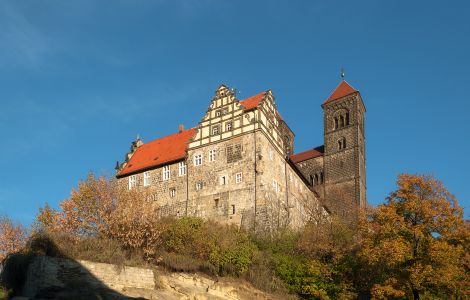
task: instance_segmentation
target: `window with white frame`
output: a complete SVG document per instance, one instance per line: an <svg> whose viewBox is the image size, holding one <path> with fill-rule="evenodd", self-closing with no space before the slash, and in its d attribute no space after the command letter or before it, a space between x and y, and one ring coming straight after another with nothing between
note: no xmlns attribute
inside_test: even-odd
<svg viewBox="0 0 470 300"><path fill-rule="evenodd" d="M197 166L201 165L202 163L203 158L202 154L198 154L194 156L194 165Z"/></svg>
<svg viewBox="0 0 470 300"><path fill-rule="evenodd" d="M171 188L170 191L170 197L172 197L172 198L176 196L176 188Z"/></svg>
<svg viewBox="0 0 470 300"><path fill-rule="evenodd" d="M150 171L146 171L145 173L144 171L144 186L149 186L151 183L151 178Z"/></svg>
<svg viewBox="0 0 470 300"><path fill-rule="evenodd" d="M202 190L203 186L203 183L201 182L197 182L196 185L196 190Z"/></svg>
<svg viewBox="0 0 470 300"><path fill-rule="evenodd" d="M168 165L169 166L165 166L162 170L162 176L163 180L169 180L170 178L170 166Z"/></svg>
<svg viewBox="0 0 470 300"><path fill-rule="evenodd" d="M186 175L187 169L186 161L185 163L184 161L179 163L179 176L183 176Z"/></svg>
<svg viewBox="0 0 470 300"><path fill-rule="evenodd" d="M226 123L226 131L230 131L232 128L232 122L230 121Z"/></svg>
<svg viewBox="0 0 470 300"><path fill-rule="evenodd" d="M136 187L137 183L137 180L136 175L130 175L128 181L129 179L128 184L129 190L135 187Z"/></svg>
<svg viewBox="0 0 470 300"><path fill-rule="evenodd" d="M209 153L209 162L211 162L215 161L216 157L216 150L214 149L212 150L210 150Z"/></svg>
<svg viewBox="0 0 470 300"><path fill-rule="evenodd" d="M240 173L236 173L235 178L236 178L236 182L237 184L242 182L243 179L241 171Z"/></svg>
<svg viewBox="0 0 470 300"><path fill-rule="evenodd" d="M219 134L220 130L219 129L219 125L216 125L212 127L212 135L216 135Z"/></svg>

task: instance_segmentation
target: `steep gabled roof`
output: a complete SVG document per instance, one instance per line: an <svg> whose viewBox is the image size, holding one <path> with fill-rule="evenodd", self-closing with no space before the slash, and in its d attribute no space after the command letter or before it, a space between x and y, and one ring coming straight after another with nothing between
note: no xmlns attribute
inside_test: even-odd
<svg viewBox="0 0 470 300"><path fill-rule="evenodd" d="M250 97L243 100L240 100L240 104L244 106L246 111L257 107L266 94L266 91L265 91Z"/></svg>
<svg viewBox="0 0 470 300"><path fill-rule="evenodd" d="M240 104L244 106L245 107L245 111L248 111L257 107L260 103L268 91L265 91L245 99L241 100L240 99ZM277 112L276 113L277 118L281 121L284 121L281 115Z"/></svg>
<svg viewBox="0 0 470 300"><path fill-rule="evenodd" d="M338 99L354 93L359 91L354 88L348 83L344 80L341 81L341 82L323 104L326 104Z"/></svg>
<svg viewBox="0 0 470 300"><path fill-rule="evenodd" d="M294 164L310 159L318 157L323 155L324 151L324 145L317 147L306 151L291 155L290 158L290 159Z"/></svg>
<svg viewBox="0 0 470 300"><path fill-rule="evenodd" d="M184 159L186 155L186 151L188 146L189 140L195 135L196 130L193 128L164 137L144 144L138 148L124 167L117 176L119 177L137 172L143 170L153 168L172 162Z"/></svg>

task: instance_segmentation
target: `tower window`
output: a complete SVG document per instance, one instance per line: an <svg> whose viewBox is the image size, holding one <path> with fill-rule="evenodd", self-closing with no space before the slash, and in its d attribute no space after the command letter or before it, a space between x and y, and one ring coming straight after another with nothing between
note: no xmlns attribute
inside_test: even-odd
<svg viewBox="0 0 470 300"><path fill-rule="evenodd" d="M345 120L343 115L341 115L340 118L340 126L343 127L345 126Z"/></svg>
<svg viewBox="0 0 470 300"><path fill-rule="evenodd" d="M346 138L344 137L338 141L338 149L341 150L346 148Z"/></svg>
<svg viewBox="0 0 470 300"><path fill-rule="evenodd" d="M176 196L176 188L171 188L170 191L170 197L172 197L172 198Z"/></svg>
<svg viewBox="0 0 470 300"><path fill-rule="evenodd" d="M338 129L338 119L336 116L334 119L334 129Z"/></svg>
<svg viewBox="0 0 470 300"><path fill-rule="evenodd" d="M314 185L318 185L319 183L319 178L318 174L315 174L314 177Z"/></svg>
<svg viewBox="0 0 470 300"><path fill-rule="evenodd" d="M346 125L349 125L349 112L346 112Z"/></svg>

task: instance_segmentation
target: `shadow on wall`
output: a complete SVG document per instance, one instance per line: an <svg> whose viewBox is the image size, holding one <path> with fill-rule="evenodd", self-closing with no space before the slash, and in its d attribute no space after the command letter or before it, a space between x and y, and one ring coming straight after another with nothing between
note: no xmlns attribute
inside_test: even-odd
<svg viewBox="0 0 470 300"><path fill-rule="evenodd" d="M60 252L58 248L51 239L45 236L33 237L22 252L9 255L3 262L0 277L0 284L11 291L11 296L23 296L32 299L96 300L101 299L109 300L120 299L146 299L144 298L134 298L123 295L110 288L88 271L82 264L77 261L72 259L65 254Z"/></svg>

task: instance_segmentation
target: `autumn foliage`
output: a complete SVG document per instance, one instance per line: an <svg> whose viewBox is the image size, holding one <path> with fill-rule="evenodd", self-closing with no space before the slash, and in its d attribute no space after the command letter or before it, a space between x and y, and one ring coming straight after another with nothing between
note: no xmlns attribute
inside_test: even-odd
<svg viewBox="0 0 470 300"><path fill-rule="evenodd" d="M469 252L470 232L469 223L463 217L463 211L452 194L446 189L440 181L428 176L419 176L403 174L398 178L396 191L391 194L386 203L370 210L360 224L361 249L357 254L362 263L364 277L363 288L369 289L374 299L407 298L418 299L423 296L442 298L459 298L469 295Z"/></svg>
<svg viewBox="0 0 470 300"><path fill-rule="evenodd" d="M25 245L27 236L26 229L20 224L16 224L9 218L5 216L0 216L0 264L8 254L18 252Z"/></svg>
<svg viewBox="0 0 470 300"><path fill-rule="evenodd" d="M260 289L285 295L288 291L307 299L462 299L470 295L470 227L455 197L434 177L403 174L398 177L396 190L390 194L385 203L366 210L357 225L345 224L335 217L308 224L299 232L284 231L270 236L254 235L237 227L223 225L193 217L173 218L160 218L158 202L148 200L144 190L134 189L130 191L116 181L90 174L60 205L58 211L46 205L37 216L36 241L27 243L37 254L42 240L52 239L60 253L65 253L73 258L134 265L161 265L175 271L204 272L213 275L243 277ZM5 218L0 218L0 255L19 250L24 243L24 229Z"/></svg>

